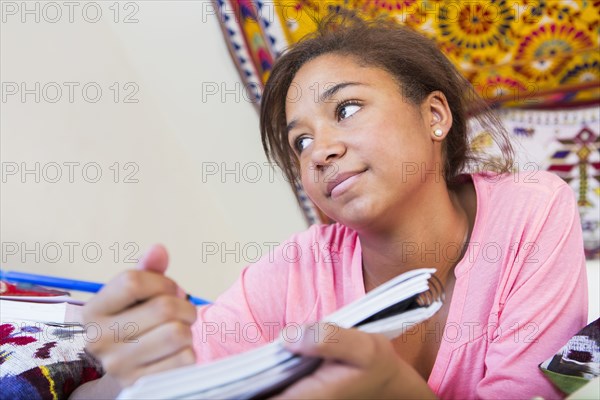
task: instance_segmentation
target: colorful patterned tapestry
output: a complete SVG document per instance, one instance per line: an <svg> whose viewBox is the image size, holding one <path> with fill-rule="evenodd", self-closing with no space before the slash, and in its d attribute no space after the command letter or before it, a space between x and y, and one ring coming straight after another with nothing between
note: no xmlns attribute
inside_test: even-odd
<svg viewBox="0 0 600 400"><path fill-rule="evenodd" d="M519 179L534 182L536 171L545 170L557 174L571 186L578 202L582 226L586 258L591 259L600 258L600 105L576 109L544 111L513 109L503 109L499 113L504 125L511 137L516 153L514 169L519 172ZM476 151L492 155L498 152L489 134L484 131L479 131L472 123L474 135L471 147Z"/></svg>
<svg viewBox="0 0 600 400"><path fill-rule="evenodd" d="M99 378L103 373L101 365L84 351L86 340L98 340L95 336L87 336L82 327L49 324L27 321L5 321L0 318L0 400L17 399L67 399L80 384Z"/></svg>
<svg viewBox="0 0 600 400"><path fill-rule="evenodd" d="M600 57L599 44L600 22L600 0L322 0L215 0L214 5L235 61L246 83L258 102L262 87L268 77L274 61L284 49L315 29L315 20L333 11L352 10L365 18L382 17L392 19L409 26L435 40L440 48L472 83L478 92L491 103L507 106L559 106L597 102L600 98Z"/></svg>
<svg viewBox="0 0 600 400"><path fill-rule="evenodd" d="M579 201L588 257L598 257L599 241L598 118L600 98L600 0L294 0L265 1L259 0L214 0L214 6L232 56L248 89L258 107L263 86L277 57L290 45L315 29L315 20L331 12L351 10L366 18L381 17L393 19L409 26L435 40L439 47L471 82L480 95L492 105L500 108L514 110L505 112L503 117L513 135L522 145L517 151L526 150L540 168L557 173L573 187ZM299 186L296 192L309 224L327 220L308 199ZM487 141L485 135L478 135L474 144L483 152ZM555 111L527 111L523 109L542 109ZM563 111L567 108L578 107L577 111Z"/></svg>

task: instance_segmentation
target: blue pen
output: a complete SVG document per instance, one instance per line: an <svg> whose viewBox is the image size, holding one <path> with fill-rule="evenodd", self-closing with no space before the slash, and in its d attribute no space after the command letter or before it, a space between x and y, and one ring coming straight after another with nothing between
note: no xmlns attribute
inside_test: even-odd
<svg viewBox="0 0 600 400"><path fill-rule="evenodd" d="M27 283L63 289L94 293L98 292L104 285L99 283L54 277L50 276L26 273L11 271L6 271L0 270L0 279L20 283ZM187 299L195 305L201 305L210 304L209 301L187 294Z"/></svg>

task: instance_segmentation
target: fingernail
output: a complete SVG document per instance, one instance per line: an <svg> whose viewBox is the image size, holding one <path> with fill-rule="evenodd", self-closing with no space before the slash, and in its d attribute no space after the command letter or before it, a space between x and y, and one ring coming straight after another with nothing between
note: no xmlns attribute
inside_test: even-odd
<svg viewBox="0 0 600 400"><path fill-rule="evenodd" d="M138 260L137 264L136 265L136 269L140 270L144 269L144 265L152 250L152 247L148 248Z"/></svg>
<svg viewBox="0 0 600 400"><path fill-rule="evenodd" d="M177 286L177 291L176 293L177 297L185 299L188 299L188 294L179 286Z"/></svg>
<svg viewBox="0 0 600 400"><path fill-rule="evenodd" d="M312 336L310 333L311 329L315 329L317 327L313 324L306 324L300 326L296 325L287 327L288 329L287 331L285 327L281 334L286 348L291 351L300 351L308 348L311 344Z"/></svg>
<svg viewBox="0 0 600 400"><path fill-rule="evenodd" d="M292 352L298 352L302 350L303 348L303 344L301 339L300 339L296 341L289 341L284 339L283 342L284 347L288 350Z"/></svg>

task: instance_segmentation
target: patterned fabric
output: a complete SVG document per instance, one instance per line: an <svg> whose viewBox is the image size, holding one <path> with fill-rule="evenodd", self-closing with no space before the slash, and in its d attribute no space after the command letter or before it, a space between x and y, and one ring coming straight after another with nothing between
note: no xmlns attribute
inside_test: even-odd
<svg viewBox="0 0 600 400"><path fill-rule="evenodd" d="M284 49L315 29L315 20L333 11L352 10L367 19L381 17L392 19L409 26L435 40L439 47L471 82L479 93L490 102L507 106L522 106L527 99L527 106L557 106L600 101L600 53L599 49L600 17L600 0L472 0L463 2L455 0L278 0L216 0L214 3L226 37L243 78L257 101L274 61Z"/></svg>
<svg viewBox="0 0 600 400"><path fill-rule="evenodd" d="M584 386L590 381L600 375L600 319L597 319L585 327L574 336L552 357L540 364L540 368L544 373L559 389L568 394L572 393Z"/></svg>
<svg viewBox="0 0 600 400"><path fill-rule="evenodd" d="M510 109L500 111L500 116L512 139L517 155L514 169L520 171L524 179L535 180L537 171L544 170L555 173L568 183L574 191L578 202L583 232L585 253L588 259L600 258L600 107L596 106L572 110L550 111L516 110ZM475 151L489 154L499 153L494 146L489 133L480 130L472 123L472 129L475 133L471 143Z"/></svg>
<svg viewBox="0 0 600 400"><path fill-rule="evenodd" d="M386 17L405 24L435 40L439 47L471 82L481 96L495 106L524 109L541 108L558 110L554 112L527 111L510 111L503 116L509 130L526 151L517 150L520 159L528 157L542 169L556 173L569 183L578 197L585 238L586 255L591 258L598 257L600 239L598 172L598 119L600 96L600 0L337 0L280 0L276 1L250 0L214 0L214 5L235 62L246 85L257 104L273 63L284 49L315 29L315 20L333 11L353 10L365 18ZM310 202L300 185L296 193L309 224L330 221ZM473 146L480 151L489 151L491 138L479 131L474 137ZM592 106L584 110L562 112L561 107ZM519 165L529 168L533 165L520 160Z"/></svg>
<svg viewBox="0 0 600 400"><path fill-rule="evenodd" d="M85 334L82 327L70 326L55 326L47 324L19 321L0 323L0 399L66 399L80 385L88 381L99 378L103 372L100 365L83 351L85 343Z"/></svg>

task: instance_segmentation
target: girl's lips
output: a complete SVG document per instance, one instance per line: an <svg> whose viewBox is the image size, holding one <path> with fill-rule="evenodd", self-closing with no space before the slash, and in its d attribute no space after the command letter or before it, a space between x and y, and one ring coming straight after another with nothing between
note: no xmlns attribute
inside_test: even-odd
<svg viewBox="0 0 600 400"><path fill-rule="evenodd" d="M355 171L351 172L346 172L337 174L331 182L327 186L327 194L333 199L338 197L351 187L353 183L357 180L364 171Z"/></svg>

